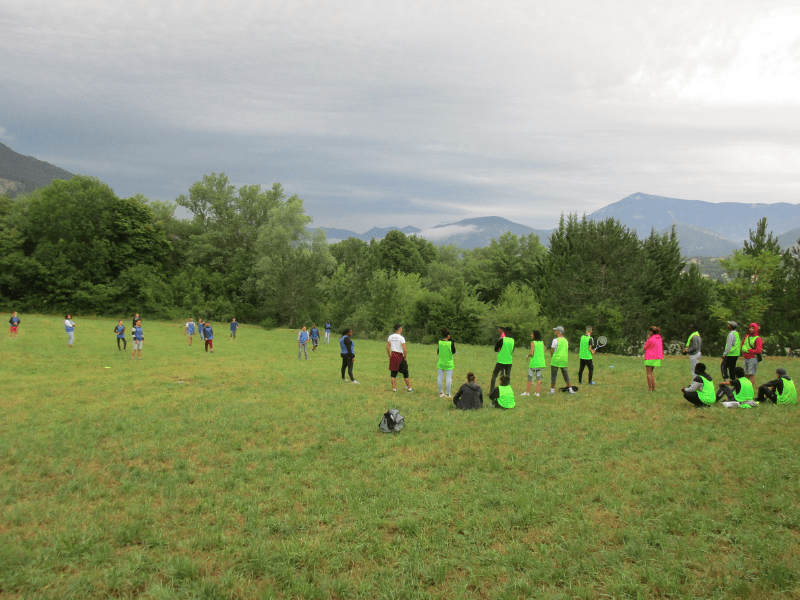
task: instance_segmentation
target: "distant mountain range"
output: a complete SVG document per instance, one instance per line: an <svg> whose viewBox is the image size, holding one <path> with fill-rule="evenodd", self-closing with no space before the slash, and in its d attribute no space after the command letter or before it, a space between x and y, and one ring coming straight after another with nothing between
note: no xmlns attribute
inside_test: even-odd
<svg viewBox="0 0 800 600"><path fill-rule="evenodd" d="M70 180L74 175L72 173L48 163L29 156L22 155L12 150L0 142L0 195L7 194L12 198L19 194L29 193L37 188L46 186L54 179Z"/></svg>
<svg viewBox="0 0 800 600"><path fill-rule="evenodd" d="M768 230L774 233L783 247L796 245L800 236L800 204L762 204L712 203L694 200L686 200L636 193L586 216L590 220L598 221L613 218L636 233L641 238L647 237L653 228L658 233L670 232L674 224L683 255L687 257L722 257L741 247L750 230L755 229L759 219L767 217ZM552 230L538 230L496 216L466 219L458 222L439 225L423 230L413 227L401 229L404 233L421 235L438 245L452 244L465 250L486 246L506 232L518 235L537 234L543 245L548 246ZM363 234L347 230L324 228L330 243L353 237L367 241L373 238L382 239L394 227L374 228Z"/></svg>

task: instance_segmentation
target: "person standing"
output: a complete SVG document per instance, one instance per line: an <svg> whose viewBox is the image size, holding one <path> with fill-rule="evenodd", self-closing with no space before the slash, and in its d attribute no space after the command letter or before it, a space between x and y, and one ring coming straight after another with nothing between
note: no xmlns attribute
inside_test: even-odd
<svg viewBox="0 0 800 600"><path fill-rule="evenodd" d="M389 336L387 340L386 350L389 357L389 368L391 377L392 391L396 393L396 378L398 373L402 372L407 392L412 392L413 390L410 385L409 371L408 367L406 341L402 334L402 324L395 324L393 329L394 333Z"/></svg>
<svg viewBox="0 0 800 600"><path fill-rule="evenodd" d="M71 319L71 314L66 314L64 323L66 332L68 337L68 345L71 349L73 347L74 339L74 335L75 323Z"/></svg>
<svg viewBox="0 0 800 600"><path fill-rule="evenodd" d="M132 360L134 360L138 349L138 359L141 360L141 352L143 344L144 336L143 331L141 325L141 320L137 320L135 326L132 330L133 345L132 354Z"/></svg>
<svg viewBox="0 0 800 600"><path fill-rule="evenodd" d="M12 338L17 339L18 329L21 322L20 318L18 316L15 310L9 320L10 328L9 334L9 338L14 337Z"/></svg>
<svg viewBox="0 0 800 600"><path fill-rule="evenodd" d="M661 361L663 358L663 342L660 328L656 326L651 326L649 331L651 335L645 343L644 348L644 354L648 389L651 393L655 391L655 382L654 369L661 366Z"/></svg>
<svg viewBox="0 0 800 600"><path fill-rule="evenodd" d="M204 322L202 318L198 318L198 331L201 342L204 342L205 338L204 326Z"/></svg>
<svg viewBox="0 0 800 600"><path fill-rule="evenodd" d="M500 337L494 346L494 351L498 354L496 364L493 371L490 383L490 395L495 386L496 380L499 374L510 377L513 360L512 356L515 342L512 336L512 332L510 327L499 327Z"/></svg>
<svg viewBox="0 0 800 600"><path fill-rule="evenodd" d="M479 385L475 382L475 376L473 372L468 372L467 377L467 383L463 384L453 397L453 402L456 408L463 410L478 409L483 407L483 395L482 390Z"/></svg>
<svg viewBox="0 0 800 600"><path fill-rule="evenodd" d="M353 369L355 356L354 351L354 343L352 339L353 329L344 330L340 339L340 351L342 360L341 373L342 381L346 381L345 376L346 371L348 372L351 382L355 384L360 383L354 379Z"/></svg>
<svg viewBox="0 0 800 600"><path fill-rule="evenodd" d="M213 353L213 329L210 321L206 321L203 325L203 337L205 345L205 351L208 352Z"/></svg>
<svg viewBox="0 0 800 600"><path fill-rule="evenodd" d="M330 320L327 320L324 327L325 331L325 344L329 343L331 331L331 324Z"/></svg>
<svg viewBox="0 0 800 600"><path fill-rule="evenodd" d="M591 335L593 332L593 326L588 326L585 331L585 334L581 336L579 350L579 358L580 362L579 371L579 384L582 383L582 375L585 367L588 367L588 380L589 385L595 385L593 378L593 373L594 369L593 362L593 356L596 350Z"/></svg>
<svg viewBox="0 0 800 600"><path fill-rule="evenodd" d="M744 374L753 386L755 385L755 379L758 363L760 362L763 349L763 341L759 334L759 328L758 324L754 322L749 325L747 334L742 343L742 354L744 361Z"/></svg>
<svg viewBox="0 0 800 600"><path fill-rule="evenodd" d="M125 336L125 327L122 320L120 319L117 326L115 327L114 331L117 335L116 336L118 348L119 351L126 351L127 346L127 342ZM121 348L121 341L123 346Z"/></svg>
<svg viewBox="0 0 800 600"><path fill-rule="evenodd" d="M307 349L307 344L309 337L305 324L298 333L298 360L301 360L301 356L305 351L305 359L308 360Z"/></svg>
<svg viewBox="0 0 800 600"><path fill-rule="evenodd" d="M695 371L692 384L689 387L681 388L684 398L689 402L698 407L709 406L713 404L716 400L711 377L706 371L706 365L700 362L695 365Z"/></svg>
<svg viewBox="0 0 800 600"><path fill-rule="evenodd" d="M530 360L528 372L528 381L526 391L521 394L521 396L530 396L530 391L533 379L536 378L536 389L535 396L540 396L540 392L542 377L542 371L546 366L546 361L544 353L544 345L540 331L534 330L531 334L531 352L527 356Z"/></svg>
<svg viewBox="0 0 800 600"><path fill-rule="evenodd" d="M693 376L695 373L695 367L700 360L701 356L702 339L698 331L698 326L695 324L690 325L691 333L688 339L685 347L682 353L684 354L688 354L690 361L690 366Z"/></svg>
<svg viewBox="0 0 800 600"><path fill-rule="evenodd" d="M140 319L139 313L135 313L135 314L132 321L132 329L136 327L137 326L137 322L141 320Z"/></svg>
<svg viewBox="0 0 800 600"><path fill-rule="evenodd" d="M450 331L444 326L441 331L442 339L438 342L437 351L438 358L437 367L438 373L437 384L440 397L451 397L452 377L454 366L454 359L453 357L456 352L455 344L451 339ZM443 376L446 380L445 384L446 394L443 391Z"/></svg>
<svg viewBox="0 0 800 600"><path fill-rule="evenodd" d="M230 325L230 337L231 341L235 341L237 331L239 327L239 323L237 322L235 318L232 318Z"/></svg>
<svg viewBox="0 0 800 600"><path fill-rule="evenodd" d="M195 325L194 321L191 316L189 320L185 326L186 334L188 338L188 346L192 346L193 337L195 333Z"/></svg>
<svg viewBox="0 0 800 600"><path fill-rule="evenodd" d="M319 344L319 332L316 324L313 324L310 333L312 344L312 352L316 351Z"/></svg>
<svg viewBox="0 0 800 600"><path fill-rule="evenodd" d="M727 322L729 332L727 337L725 349L722 356L721 371L722 379L727 380L734 378L734 370L737 360L741 353L741 340L737 330L738 324L734 321Z"/></svg>
<svg viewBox="0 0 800 600"><path fill-rule="evenodd" d="M563 379L570 394L575 394L571 385L568 370L568 341L564 336L564 327L558 326L552 330L556 332L556 336L551 343L551 387L550 394L555 394L555 386L559 370L561 371Z"/></svg>
<svg viewBox="0 0 800 600"><path fill-rule="evenodd" d="M757 401L769 400L776 404L796 404L797 400L797 392L795 384L792 379L788 377L786 370L779 367L776 371L777 379L768 382L759 386Z"/></svg>

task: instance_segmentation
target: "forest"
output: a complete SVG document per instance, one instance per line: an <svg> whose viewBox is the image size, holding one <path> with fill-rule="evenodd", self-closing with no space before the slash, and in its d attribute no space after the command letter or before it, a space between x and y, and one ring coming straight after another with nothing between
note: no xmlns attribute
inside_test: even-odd
<svg viewBox="0 0 800 600"><path fill-rule="evenodd" d="M508 233L485 247L466 251L453 246L436 246L422 237L391 231L384 239L367 242L353 238L329 245L322 230L312 230L301 198L287 194L279 183L266 190L257 185L233 186L224 173L210 173L173 202L151 201L141 195L120 199L107 184L86 175L58 181L13 199L0 195L0 302L6 311L100 315L117 318L139 312L146 318L185 319L191 316L218 321L236 320L269 328L321 324L330 319L336 332L350 326L362 337L384 337L398 321L409 341L431 343L444 325L453 332L453 339L465 343L494 343L499 325L513 328L518 346L527 345L531 330L539 328L548 340L554 327L561 324L575 341L587 325L609 338L609 350L626 354L639 354L649 325L659 325L672 351L680 351L693 322L699 325L706 353L722 352L726 320L736 320L744 330L751 321L760 323L767 354L781 354L800 345L800 253L797 246L783 251L763 219L754 224L742 248L721 261L726 273L715 281L684 260L676 236L652 232L645 240L612 219L598 222L564 214L546 249L535 235L519 237ZM177 205L192 215L186 220L175 216Z"/></svg>

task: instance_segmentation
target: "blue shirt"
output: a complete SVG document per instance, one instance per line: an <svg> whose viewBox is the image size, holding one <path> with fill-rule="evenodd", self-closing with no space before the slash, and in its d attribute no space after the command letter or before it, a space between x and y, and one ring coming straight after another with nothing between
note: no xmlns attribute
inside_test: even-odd
<svg viewBox="0 0 800 600"><path fill-rule="evenodd" d="M340 338L340 344L341 354L346 354L350 353L354 355L354 343L352 339L345 335ZM350 340L350 351L348 351L347 346L345 340Z"/></svg>
<svg viewBox="0 0 800 600"><path fill-rule="evenodd" d="M309 337L309 335L307 331L303 331L301 330L298 334L298 341L301 343L306 343Z"/></svg>
<svg viewBox="0 0 800 600"><path fill-rule="evenodd" d="M230 330L234 333L239 326L239 323L234 321L232 321L230 325Z"/></svg>
<svg viewBox="0 0 800 600"><path fill-rule="evenodd" d="M203 330L205 339L208 340L213 340L213 330L211 326L207 324L206 323Z"/></svg>
<svg viewBox="0 0 800 600"><path fill-rule="evenodd" d="M124 336L125 329L124 325L118 325L115 327L115 331L117 334L117 338L124 339L125 335Z"/></svg>
<svg viewBox="0 0 800 600"><path fill-rule="evenodd" d="M317 328L315 327L314 326L311 330L311 338L314 340L318 340L319 338L319 333Z"/></svg>
<svg viewBox="0 0 800 600"><path fill-rule="evenodd" d="M19 325L20 321L20 319L21 318L12 316L9 321L10 325L15 327Z"/></svg>
<svg viewBox="0 0 800 600"><path fill-rule="evenodd" d="M139 341L143 341L143 331L142 327L134 327L132 331L132 335L134 340Z"/></svg>
<svg viewBox="0 0 800 600"><path fill-rule="evenodd" d="M329 332L331 329L331 324L326 322L325 327L326 332Z"/></svg>
<svg viewBox="0 0 800 600"><path fill-rule="evenodd" d="M189 335L193 335L195 332L195 323L193 322L187 322L186 327L188 336Z"/></svg>
<svg viewBox="0 0 800 600"><path fill-rule="evenodd" d="M65 320L65 331L69 333L74 332L74 322L70 320Z"/></svg>

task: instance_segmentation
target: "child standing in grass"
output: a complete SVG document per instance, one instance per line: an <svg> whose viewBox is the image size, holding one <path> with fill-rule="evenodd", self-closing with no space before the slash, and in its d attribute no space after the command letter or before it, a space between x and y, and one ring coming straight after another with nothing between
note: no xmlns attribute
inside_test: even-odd
<svg viewBox="0 0 800 600"><path fill-rule="evenodd" d="M71 314L66 314L64 323L66 332L68 337L68 344L69 348L73 348L74 339L74 335L75 323L71 319Z"/></svg>
<svg viewBox="0 0 800 600"><path fill-rule="evenodd" d="M141 352L143 344L144 336L143 331L141 325L141 320L136 320L136 326L133 328L132 333L133 341L132 360L134 360L138 350L138 357L141 361Z"/></svg>
<svg viewBox="0 0 800 600"><path fill-rule="evenodd" d="M564 336L564 327L558 326L554 329L556 336L553 340L551 346L551 394L555 394L555 384L560 369L568 390L570 394L575 393L571 385L567 367L568 367L568 342Z"/></svg>
<svg viewBox="0 0 800 600"><path fill-rule="evenodd" d="M188 346L192 346L193 336L195 333L195 324L192 317L190 317L190 320L186 323L185 328L188 339Z"/></svg>
<svg viewBox="0 0 800 600"><path fill-rule="evenodd" d="M355 384L359 383L354 379L353 370L355 356L354 351L354 342L352 341L353 329L344 330L340 339L340 352L342 360L341 373L342 381L346 381L345 376L346 371L348 372L351 382Z"/></svg>
<svg viewBox="0 0 800 600"><path fill-rule="evenodd" d="M307 344L309 337L305 324L298 333L298 360L300 360L303 353L305 353L305 359L308 360L307 348Z"/></svg>
<svg viewBox="0 0 800 600"><path fill-rule="evenodd" d="M593 362L593 356L595 352L593 341L591 337L593 330L593 326L588 326L585 331L585 335L581 336L579 350L579 384L582 383L582 377L585 367L588 367L588 381L589 385L595 385L593 378L593 373L594 369Z"/></svg>
<svg viewBox="0 0 800 600"><path fill-rule="evenodd" d="M542 371L546 365L546 361L544 353L544 345L542 340L542 336L539 330L534 330L531 334L531 352L527 356L530 360L528 372L528 381L526 391L521 394L521 396L530 396L530 391L534 377L536 378L536 387L535 396L540 396L540 392L542 377Z"/></svg>
<svg viewBox="0 0 800 600"><path fill-rule="evenodd" d="M117 335L116 336L118 348L119 351L126 351L127 346L127 342L125 336L125 327L122 320L120 319L117 326L115 327L114 331ZM124 346L121 348L121 341Z"/></svg>
<svg viewBox="0 0 800 600"><path fill-rule="evenodd" d="M437 351L438 358L437 369L438 371L437 384L440 397L451 397L452 377L454 366L453 356L457 352L454 343L451 339L450 331L444 326L441 331L442 335L442 339L438 342ZM446 373L446 382L445 386L446 392L446 396L443 390L443 377Z"/></svg>
<svg viewBox="0 0 800 600"><path fill-rule="evenodd" d="M644 348L644 354L646 370L646 376L648 385L648 389L651 393L655 391L655 382L654 369L660 366L663 358L663 342L660 328L656 326L651 326L650 331L650 336L646 342Z"/></svg>
<svg viewBox="0 0 800 600"><path fill-rule="evenodd" d="M15 340L17 337L18 328L21 322L18 316L16 311L14 311L9 321L10 327L9 338L13 337Z"/></svg>
<svg viewBox="0 0 800 600"><path fill-rule="evenodd" d="M231 341L235 341L237 331L239 327L239 323L238 322L237 323L235 318L232 318L230 325L230 337Z"/></svg>
<svg viewBox="0 0 800 600"><path fill-rule="evenodd" d="M203 327L203 336L205 343L205 351L213 353L213 329L210 322L206 321Z"/></svg>
<svg viewBox="0 0 800 600"><path fill-rule="evenodd" d="M319 332L316 324L313 324L310 332L310 336L312 343L312 352L316 351L319 344Z"/></svg>
<svg viewBox="0 0 800 600"><path fill-rule="evenodd" d="M204 322L202 318L198 318L198 331L201 341L205 341Z"/></svg>

